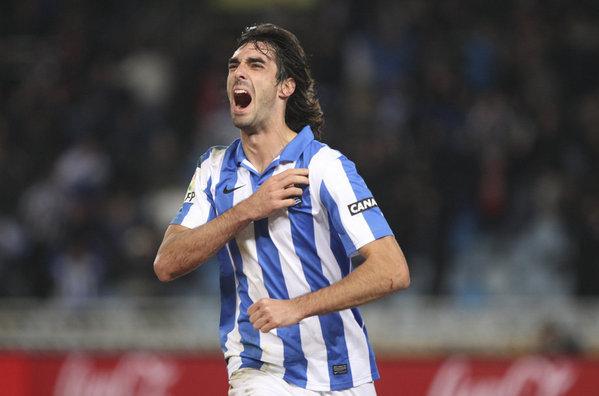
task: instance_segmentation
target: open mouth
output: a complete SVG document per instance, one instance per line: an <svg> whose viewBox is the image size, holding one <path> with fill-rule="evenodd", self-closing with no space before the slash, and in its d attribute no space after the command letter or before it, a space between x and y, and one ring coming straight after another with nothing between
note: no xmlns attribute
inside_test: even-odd
<svg viewBox="0 0 599 396"><path fill-rule="evenodd" d="M245 108L251 103L252 99L251 95L245 90L241 89L236 89L234 90L234 94L233 96L235 105L240 108Z"/></svg>

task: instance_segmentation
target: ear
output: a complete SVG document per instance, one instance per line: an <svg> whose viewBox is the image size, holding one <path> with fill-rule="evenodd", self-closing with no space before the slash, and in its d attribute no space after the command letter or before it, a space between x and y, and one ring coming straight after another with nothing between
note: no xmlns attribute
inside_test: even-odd
<svg viewBox="0 0 599 396"><path fill-rule="evenodd" d="M281 82L279 90L279 95L282 99L286 99L288 98L294 93L296 85L295 80L292 78L287 78L287 79Z"/></svg>

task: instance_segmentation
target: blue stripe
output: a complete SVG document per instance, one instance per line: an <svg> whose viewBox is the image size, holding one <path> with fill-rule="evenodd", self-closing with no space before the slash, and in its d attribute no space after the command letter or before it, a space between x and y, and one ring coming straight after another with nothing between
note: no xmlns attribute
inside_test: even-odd
<svg viewBox="0 0 599 396"><path fill-rule="evenodd" d="M340 217L339 209L336 202L329 192L324 181L321 183L320 194L320 198L329 214L330 222L330 226L335 229L341 240L345 249L347 256L353 255L357 249L356 248L344 227Z"/></svg>
<svg viewBox="0 0 599 396"><path fill-rule="evenodd" d="M310 186L303 191L302 202L299 207L292 207L289 211L292 235L295 250L301 262L304 273L312 291L326 287L330 285L329 281L324 274L322 263L317 251L310 191ZM319 316L320 325L327 352L329 377L332 390L339 390L353 386L351 369L345 337L344 327L341 315L337 312ZM350 260L343 252L342 246L339 238L336 234L331 247L342 257L335 255L344 275L348 274ZM295 166L304 168L308 166L312 156L324 146L320 144L313 150L306 150L306 154L300 158ZM339 364L347 364L348 374L334 374L332 367ZM325 186L325 195L328 193ZM338 245L336 250L333 246Z"/></svg>
<svg viewBox="0 0 599 396"><path fill-rule="evenodd" d="M213 197L212 197L211 193L212 177L209 177L206 187L203 191L210 204L210 211L208 217L207 222L212 220L217 217L216 216L216 210Z"/></svg>
<svg viewBox="0 0 599 396"><path fill-rule="evenodd" d="M300 260L305 277L312 291L319 290L330 285L329 281L324 274L321 261L316 248L316 239L314 231L314 219L312 215L312 202L310 196L310 187L308 186L302 195L302 201L299 205L291 207L288 212L291 225L291 236L296 254ZM345 330L341 316L337 311L326 315L320 315L318 318L327 353L327 360L331 390L337 390L346 389L352 386L352 375L345 337ZM317 151L306 150L308 155L301 156L295 165L300 168L307 168L313 154ZM333 365L347 365L347 373L334 375L333 370Z"/></svg>
<svg viewBox="0 0 599 396"><path fill-rule="evenodd" d="M316 248L313 217L311 211L311 202L309 188L305 188L300 208L292 207L289 211L289 218L291 225L291 233L295 251L300 260L307 281L312 292L331 285L324 274L321 261ZM338 312L318 316L320 325L327 352L328 370L331 390L342 390L353 386L351 368L345 337L344 325L341 316ZM347 365L347 373L334 375L333 370L333 365Z"/></svg>
<svg viewBox="0 0 599 396"><path fill-rule="evenodd" d="M223 352L227 352L226 343L228 334L233 330L235 322L236 296L236 291L234 269L232 261L225 246L219 250L217 255L220 269L220 294L221 300L220 325L219 327L221 348ZM212 178L210 178L204 191L211 204L208 221L213 220L217 215L213 198L210 191L212 182Z"/></svg>
<svg viewBox="0 0 599 396"><path fill-rule="evenodd" d="M340 268L343 277L349 274L351 267L351 260L348 256L339 235L332 226L332 220L330 211L328 214L330 241L330 247L337 262Z"/></svg>
<svg viewBox="0 0 599 396"><path fill-rule="evenodd" d="M226 343L228 334L234 329L235 320L236 298L236 294L235 279L233 265L225 246L218 253L218 257L220 265L220 293L221 301L220 324L220 341L222 352L227 352Z"/></svg>
<svg viewBox="0 0 599 396"><path fill-rule="evenodd" d="M223 352L227 352L226 343L228 335L234 328L235 324L236 296L236 290L234 268L232 260L226 245L218 251L218 256L220 267L220 287L221 301L220 324L219 328L220 332L220 341ZM212 197L208 188L207 196L211 199L213 208L212 212L215 217L217 215L213 197ZM223 175L221 171L221 180ZM209 184L211 185L211 179Z"/></svg>
<svg viewBox="0 0 599 396"><path fill-rule="evenodd" d="M285 283L278 251L271 238L268 228L268 217L254 222L255 237L259 264L262 269L264 284L270 298L277 299L289 299L288 291ZM283 348L285 373L283 379L286 381L305 388L307 381L307 361L303 353L300 333L299 324L289 326L276 329L278 337L282 340ZM252 175L252 187L255 192L259 186L257 178ZM265 175L261 175L260 180L266 180Z"/></svg>
<svg viewBox="0 0 599 396"><path fill-rule="evenodd" d="M248 310L253 303L248 293L249 288L246 276L243 273L243 266L240 252L236 242L233 240L227 243L235 264L238 283L238 293L240 300L240 311L238 319L238 327L241 337L241 342L244 348L240 355L242 363L240 368L247 367L255 368L259 369L262 365L261 359L262 357L262 350L260 346L260 336L258 331L254 328L249 319Z"/></svg>
<svg viewBox="0 0 599 396"><path fill-rule="evenodd" d="M235 239L231 239L226 246L232 256L238 283L238 287L237 292L240 299L240 312L237 321L240 334L240 341L243 346L243 350L240 354L242 363L240 367L245 367L260 368L262 365L261 359L262 355L262 350L260 346L260 336L258 332L250 323L247 311L253 302L249 296L247 279L243 272L243 264L242 257ZM223 194L222 187L228 183L235 185L237 178L237 168L234 157L234 151L231 145L225 153L219 181L216 187L216 195L215 200L218 212L222 213L233 206L233 194ZM224 336L226 343L226 337L232 328L230 323L226 320L225 323L221 322L221 340ZM221 306L221 319L230 312L230 301L228 306ZM230 287L230 273L226 286ZM225 274L228 274L226 266L224 266ZM225 312L222 311L224 309L228 310ZM223 292L221 289L221 298ZM231 267L228 271L232 271Z"/></svg>
<svg viewBox="0 0 599 396"><path fill-rule="evenodd" d="M180 225L183 221L184 219L187 215L193 203L189 202L184 202L179 211L175 217L171 222L171 224L176 224Z"/></svg>
<svg viewBox="0 0 599 396"><path fill-rule="evenodd" d="M366 185L362 177L358 174L354 163L342 155L339 159L352 187L358 201L363 199L372 197L373 195ZM379 207L373 207L357 215L358 216L362 215L366 221L375 239L378 239L384 236L393 235L391 230Z"/></svg>

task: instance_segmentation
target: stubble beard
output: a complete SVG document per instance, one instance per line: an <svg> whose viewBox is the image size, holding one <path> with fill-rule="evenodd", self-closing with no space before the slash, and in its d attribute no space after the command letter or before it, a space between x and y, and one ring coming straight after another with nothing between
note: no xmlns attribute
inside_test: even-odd
<svg viewBox="0 0 599 396"><path fill-rule="evenodd" d="M247 119L242 119L242 117L238 117L232 116L232 121L235 127L242 130L246 132L249 132L254 129L255 125L255 117L250 117L244 116L243 118L247 117Z"/></svg>
<svg viewBox="0 0 599 396"><path fill-rule="evenodd" d="M246 133L251 135L256 132L259 128L264 126L268 121L268 113L274 109L274 104L275 100L274 96L275 92L272 99L259 101L256 97L254 100L252 111L248 114L236 117L233 113L231 113L232 121L235 127L242 130Z"/></svg>

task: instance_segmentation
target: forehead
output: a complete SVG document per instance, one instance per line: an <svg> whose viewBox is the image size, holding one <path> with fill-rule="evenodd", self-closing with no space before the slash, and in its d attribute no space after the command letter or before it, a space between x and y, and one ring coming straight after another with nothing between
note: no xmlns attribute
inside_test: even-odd
<svg viewBox="0 0 599 396"><path fill-rule="evenodd" d="M248 57L258 57L263 58L266 60L275 61L276 54L274 48L270 44L263 42L257 41L259 42L250 42L246 43L241 46L233 53L232 58L240 59Z"/></svg>

